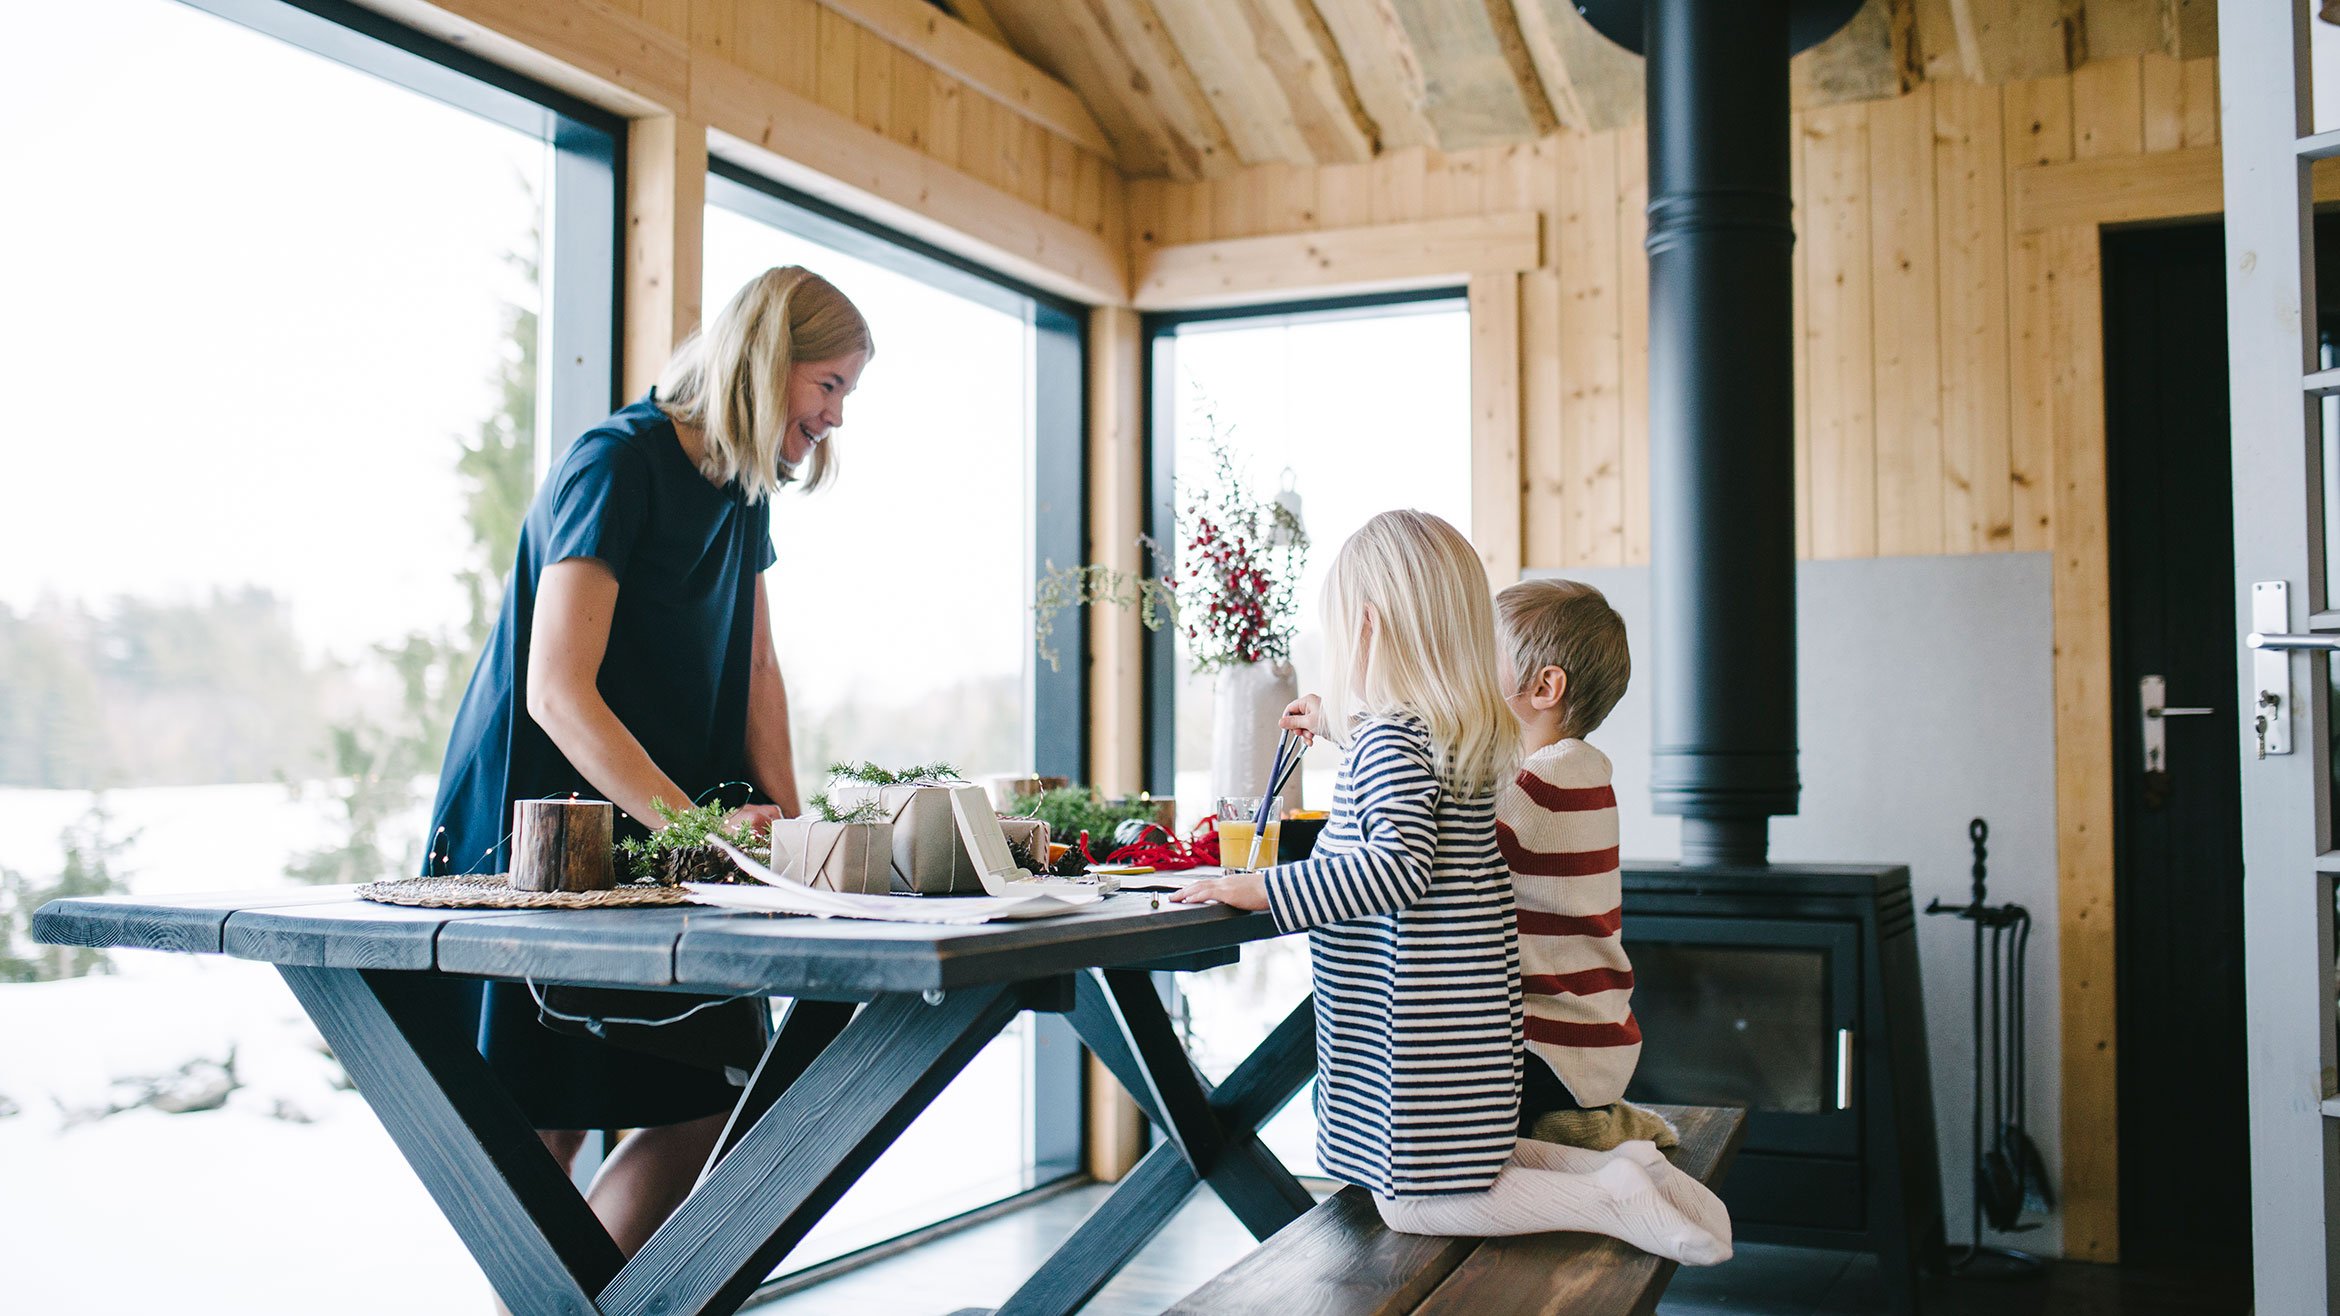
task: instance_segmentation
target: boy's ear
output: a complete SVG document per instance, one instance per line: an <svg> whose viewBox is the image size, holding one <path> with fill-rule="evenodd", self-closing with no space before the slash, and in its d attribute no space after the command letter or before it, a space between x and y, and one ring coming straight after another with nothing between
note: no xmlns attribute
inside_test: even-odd
<svg viewBox="0 0 2340 1316"><path fill-rule="evenodd" d="M1563 669L1555 665L1545 665L1537 671L1527 690L1531 706L1539 710L1547 710L1558 707L1565 699L1568 677Z"/></svg>

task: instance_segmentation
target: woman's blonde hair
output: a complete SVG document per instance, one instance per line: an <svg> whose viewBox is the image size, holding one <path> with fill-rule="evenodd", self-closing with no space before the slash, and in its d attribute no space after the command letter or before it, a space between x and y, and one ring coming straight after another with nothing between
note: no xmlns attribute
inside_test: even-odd
<svg viewBox="0 0 2340 1316"><path fill-rule="evenodd" d="M1330 569L1324 597L1329 656L1335 665L1325 698L1331 726L1344 727L1359 716L1413 716L1426 725L1443 786L1461 795L1484 795L1506 781L1516 765L1518 734L1498 683L1493 608L1484 567L1472 546L1448 521L1419 511L1403 510L1380 513L1346 541Z"/></svg>
<svg viewBox="0 0 2340 1316"><path fill-rule="evenodd" d="M792 368L797 361L824 361L858 352L874 356L874 341L863 314L833 284L801 266L771 268L744 285L717 314L678 348L659 379L656 399L670 417L699 427L706 441L701 471L718 485L738 482L752 504L798 477L780 468L787 418L786 394ZM816 445L801 476L808 491L823 487L835 474L834 440Z"/></svg>

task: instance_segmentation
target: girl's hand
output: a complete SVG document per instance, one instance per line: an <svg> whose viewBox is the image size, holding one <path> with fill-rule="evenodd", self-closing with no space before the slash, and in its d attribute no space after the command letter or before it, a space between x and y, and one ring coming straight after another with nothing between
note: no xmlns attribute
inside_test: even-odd
<svg viewBox="0 0 2340 1316"><path fill-rule="evenodd" d="M1171 895L1170 900L1179 903L1219 903L1234 908L1251 911L1264 911L1269 907L1265 877L1259 873L1246 873L1224 877L1204 879L1190 883Z"/></svg>
<svg viewBox="0 0 2340 1316"><path fill-rule="evenodd" d="M1322 702L1318 695L1308 694L1289 704L1279 722L1280 728L1298 732L1311 745L1322 730L1323 715Z"/></svg>
<svg viewBox="0 0 2340 1316"><path fill-rule="evenodd" d="M753 833L768 835L772 824L785 816L779 806L770 804L747 805L735 810L726 817L725 824L726 830L745 827Z"/></svg>

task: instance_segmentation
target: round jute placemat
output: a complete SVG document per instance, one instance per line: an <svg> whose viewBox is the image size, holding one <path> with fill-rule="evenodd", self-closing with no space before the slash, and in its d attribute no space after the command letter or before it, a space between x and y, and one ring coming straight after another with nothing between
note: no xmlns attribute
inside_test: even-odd
<svg viewBox="0 0 2340 1316"><path fill-rule="evenodd" d="M582 892L536 892L515 890L509 883L507 874L424 877L379 881L359 887L355 893L359 898L388 904L437 908L586 909L676 905L689 902L689 893L677 887L627 884L606 890Z"/></svg>

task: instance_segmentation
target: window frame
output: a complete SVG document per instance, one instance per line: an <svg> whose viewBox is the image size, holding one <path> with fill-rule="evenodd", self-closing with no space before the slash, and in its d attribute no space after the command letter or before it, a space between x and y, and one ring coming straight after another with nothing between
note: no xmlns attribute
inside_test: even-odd
<svg viewBox="0 0 2340 1316"><path fill-rule="evenodd" d="M540 477L574 439L605 419L620 404L616 357L620 336L618 293L626 121L622 117L346 0L178 0L185 5L545 142L549 150L539 278L544 303L539 309L537 467Z"/></svg>
<svg viewBox="0 0 2340 1316"><path fill-rule="evenodd" d="M1393 307L1452 304L1468 308L1468 285L1444 284L1428 288L1143 314L1140 334L1144 363L1140 402L1146 417L1141 460L1147 533L1156 544L1177 545L1175 492L1178 407L1173 388L1159 384L1176 378L1175 346L1179 330L1192 325L1240 321L1257 328L1275 324L1312 324L1354 318L1373 318ZM1141 651L1141 765L1148 791L1167 799L1177 794L1176 699L1179 670L1176 633L1166 626L1146 634Z"/></svg>
<svg viewBox="0 0 2340 1316"><path fill-rule="evenodd" d="M1034 331L1032 535L1027 547L1031 564L1085 562L1090 525L1087 502L1087 307L1037 288L712 155L705 201L1009 314L1028 315ZM1059 664L1029 663L1032 748L1035 773L1087 781L1090 765L1088 646L1085 626L1058 628Z"/></svg>
<svg viewBox="0 0 2340 1316"><path fill-rule="evenodd" d="M722 159L710 155L706 203L1029 321L1034 333L1031 393L1033 432L1030 564L1083 562L1087 543L1087 307L1029 285ZM1027 1083L1026 1129L1033 1150L1028 1187L1003 1201L1020 1201L1084 1173L1086 1128L1081 1044L1063 1015L1036 1013ZM1036 773L1086 780L1090 753L1086 627L1058 629L1059 666L1029 661L1032 748ZM929 1225L869 1250L882 1253L907 1238L934 1236L999 1209L996 1203ZM793 1291L801 1278L793 1272L768 1282L759 1295ZM856 1252L812 1268L830 1276L857 1260Z"/></svg>

